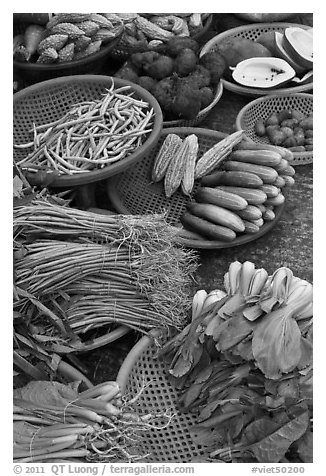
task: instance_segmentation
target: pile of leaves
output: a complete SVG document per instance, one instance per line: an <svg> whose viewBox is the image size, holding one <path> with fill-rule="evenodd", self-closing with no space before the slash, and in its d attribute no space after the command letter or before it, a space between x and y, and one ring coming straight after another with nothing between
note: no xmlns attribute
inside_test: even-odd
<svg viewBox="0 0 326 476"><path fill-rule="evenodd" d="M312 285L306 281L295 277L290 269L281 266L270 277L265 269L255 269L255 265L248 261L242 264L236 261L230 265L224 280L225 290L208 295L204 290L198 291L194 297L192 322L163 346L160 353L167 363L173 384L180 391L179 404L181 411L196 413L198 424L191 428L194 441L205 449L208 461L239 462L312 462L312 382L313 374L312 351Z"/></svg>

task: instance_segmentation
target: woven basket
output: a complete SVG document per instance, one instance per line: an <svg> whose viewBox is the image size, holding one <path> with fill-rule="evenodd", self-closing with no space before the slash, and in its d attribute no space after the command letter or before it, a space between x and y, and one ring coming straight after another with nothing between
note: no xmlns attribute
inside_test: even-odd
<svg viewBox="0 0 326 476"><path fill-rule="evenodd" d="M167 411L174 415L169 425L161 430L149 430L141 440L138 448L133 447L133 451L142 455L149 454L141 462L172 463L189 463L195 458L205 458L205 450L193 442L189 430L196 422L195 416L191 414L182 414L177 408L177 399L178 395L176 391L168 380L166 368L162 362L156 359L157 347L154 342L156 335L154 331L150 336L142 337L130 351L120 369L116 379L123 393L132 397L136 395L141 388L145 388L138 402L138 412L143 413L163 413Z"/></svg>
<svg viewBox="0 0 326 476"><path fill-rule="evenodd" d="M110 42L103 45L98 52L92 54L78 60L74 60L63 63L46 64L30 63L26 63L13 60L13 68L14 74L27 83L32 84L58 77L65 76L87 74L95 74L101 72L103 65L110 53L110 51L118 46L122 35L122 28L121 32L113 39ZM14 34L19 34L25 31L27 24L14 22Z"/></svg>
<svg viewBox="0 0 326 476"><path fill-rule="evenodd" d="M120 62L124 62L126 60L134 53L147 50L143 48L142 49L123 46L122 44L119 44L109 51L109 56L112 58ZM212 22L213 18L213 14L210 14L204 21L203 28L197 33L190 37L195 40L200 44L202 39L211 27Z"/></svg>
<svg viewBox="0 0 326 476"><path fill-rule="evenodd" d="M153 184L151 177L153 162L166 136L170 133L174 133L183 138L191 134L197 134L199 146L198 156L202 155L215 144L224 138L227 134L202 128L182 128L168 128L163 130L157 144L143 160L127 170L107 181L106 189L110 201L118 213L135 215L140 214L166 212L168 222L174 226L180 225L179 219L191 198L186 196L179 190L169 198L165 197L163 181ZM179 238L179 242L187 247L209 249L228 248L244 244L255 240L270 230L276 224L282 213L283 205L275 209L276 216L274 220L264 224L257 233L240 235L234 240L228 243L219 241ZM199 180L194 185L193 193L199 188Z"/></svg>
<svg viewBox="0 0 326 476"><path fill-rule="evenodd" d="M236 129L245 131L246 138L251 141L259 143L269 143L268 138L257 136L255 132L255 123L259 117L265 119L273 112L278 112L284 109L294 109L306 115L307 115L313 112L313 95L305 93L293 94L275 94L253 100L241 109L236 119ZM293 152L294 158L290 165L303 165L312 163L313 159L313 151L309 151L305 152Z"/></svg>
<svg viewBox="0 0 326 476"><path fill-rule="evenodd" d="M212 109L214 108L221 98L223 93L223 84L221 80L217 86L215 96L211 104L208 105L205 109L201 110L198 114L194 119L188 120L181 119L177 120L163 121L163 127L193 127L197 126L204 121Z"/></svg>
<svg viewBox="0 0 326 476"><path fill-rule="evenodd" d="M162 128L163 117L161 109L155 98L145 89L128 81L108 76L96 75L78 75L58 78L38 83L14 94L13 115L13 121L14 143L19 144L31 141L29 132L33 128L33 124L40 125L59 119L68 111L73 104L83 101L99 99L106 89L114 82L115 87L129 85L134 92L134 97L146 101L154 110L154 117L151 131L141 146L123 159L103 168L89 172L70 176L66 175L59 176L52 182L50 186L67 188L90 183L105 179L123 170L143 158L157 142ZM14 148L13 156L16 161L25 157L26 151ZM33 174L26 178L32 183Z"/></svg>
<svg viewBox="0 0 326 476"><path fill-rule="evenodd" d="M271 23L257 23L245 25L227 30L214 37L204 45L200 52L200 56L201 56L209 51L217 49L222 41L232 38L243 38L252 40L256 40L261 33L272 31L282 32L289 27L299 27L305 29L309 29L309 26L295 23L273 22ZM225 89L243 95L257 97L275 93L275 89L269 90L242 86L223 78L222 81ZM313 89L313 82L291 87L283 88L277 88L277 93L293 93L306 92Z"/></svg>

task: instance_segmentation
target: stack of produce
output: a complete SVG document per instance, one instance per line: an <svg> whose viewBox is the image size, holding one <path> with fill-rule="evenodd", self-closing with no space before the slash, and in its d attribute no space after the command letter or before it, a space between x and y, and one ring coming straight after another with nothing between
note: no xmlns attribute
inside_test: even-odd
<svg viewBox="0 0 326 476"><path fill-rule="evenodd" d="M168 133L155 158L152 170L152 181L157 182L164 181L164 193L168 199L179 189L191 199L186 204L187 210L179 217L183 227L190 232L192 238L232 242L236 237L245 233L252 234L257 233L264 224L275 219L275 210L285 202L284 188L294 184L295 169L290 165L293 155L288 149L266 144L258 144L242 140L244 131L237 131L214 145L202 155L198 154L199 147L197 134L192 134L182 139L175 133Z"/></svg>
<svg viewBox="0 0 326 476"><path fill-rule="evenodd" d="M157 100L162 108L165 120L186 119L194 119L200 111L209 105L213 100L216 87L225 69L225 62L222 56L215 51L199 57L199 45L194 39L187 37L173 37L160 48L150 51L133 53L114 76L129 80L147 89Z"/></svg>
<svg viewBox="0 0 326 476"><path fill-rule="evenodd" d="M140 437L150 429L159 429L163 419L167 425L171 417L167 414L140 414L136 408L138 396L130 400L122 397L118 384L113 381L107 381L80 393L78 381L68 385L53 381L32 381L24 387L14 390L13 421L13 452L14 462L24 463L43 462L133 462L141 459L142 455L136 454L133 448Z"/></svg>
<svg viewBox="0 0 326 476"><path fill-rule="evenodd" d="M258 137L267 137L271 144L278 145L287 148L293 152L305 152L313 150L313 114L306 115L303 113L295 109L284 109L280 111L271 113L266 119L260 118L255 122L255 132Z"/></svg>
<svg viewBox="0 0 326 476"><path fill-rule="evenodd" d="M105 45L121 34L123 27L123 23L121 19L114 14L106 13L59 13L53 15L45 25L33 24L29 24L26 28L24 32L15 36L13 42L13 56L14 60L39 64L50 64L63 63L81 59L99 51L101 46Z"/></svg>
<svg viewBox="0 0 326 476"><path fill-rule="evenodd" d="M209 455L208 460L231 462L262 462L266 463L289 462L288 458L303 462L312 462L312 382L313 374L312 353L313 317L312 300L313 290L311 284L294 276L290 268L282 267L269 276L265 268L257 269L252 262L232 262L224 278L225 291L215 290L208 294L204 289L194 295L192 322L162 347L161 356L167 363L172 382L180 392L179 403L181 411L196 413L198 423L190 429L194 439Z"/></svg>
<svg viewBox="0 0 326 476"><path fill-rule="evenodd" d="M198 234L198 238L230 242L243 233L253 234L258 232L264 223L275 219L275 209L284 203L285 199L283 192L284 187L293 185L295 171L286 158L284 149L273 150L264 145L258 146L244 142L239 144L237 150L233 150L222 163L219 169L205 176L205 169L198 175L202 177L199 187L194 194L194 200L188 203L186 212L181 215L180 220L184 227Z"/></svg>
<svg viewBox="0 0 326 476"><path fill-rule="evenodd" d="M142 145L152 130L154 111L147 101L135 98L133 90L129 85L117 87L116 88L113 80L111 87L104 92L99 99L84 101L71 105L66 113L57 120L46 124L36 124L30 132L32 140L23 144L14 144L15 148L26 152L25 156L15 162L23 171L32 172L35 180L46 185L57 176L83 174L96 169L101 169L126 158Z"/></svg>
<svg viewBox="0 0 326 476"><path fill-rule="evenodd" d="M176 232L166 223L164 215L125 216L121 215L101 215L70 208L64 200L36 198L32 203L14 208L14 245L15 297L14 308L27 322L30 334L37 340L46 344L48 350L60 353L82 350L86 351L106 343L110 332L118 326L124 326L145 333L152 328L182 327L187 319L187 313L191 304L190 287L196 264L193 253L176 246Z"/></svg>
<svg viewBox="0 0 326 476"><path fill-rule="evenodd" d="M119 47L130 49L135 49L142 51L155 48L167 42L170 38L179 37L188 37L200 33L204 26L205 21L209 14L191 13L128 13L122 14L114 14L123 21L124 29Z"/></svg>

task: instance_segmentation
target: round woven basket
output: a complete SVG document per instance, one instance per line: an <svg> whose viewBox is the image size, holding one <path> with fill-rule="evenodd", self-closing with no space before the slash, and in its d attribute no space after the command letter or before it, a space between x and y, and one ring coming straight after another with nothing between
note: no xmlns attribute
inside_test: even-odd
<svg viewBox="0 0 326 476"><path fill-rule="evenodd" d="M222 41L233 38L243 38L252 40L256 40L261 33L272 31L282 32L282 34L287 27L299 27L305 29L309 29L309 26L295 23L275 22L269 23L256 23L245 25L227 30L210 39L203 47L200 52L200 57L209 51L210 51L218 48ZM312 81L308 83L291 87L273 89L265 89L253 88L240 85L223 78L222 80L224 88L235 93L243 95L256 97L263 96L277 92L282 93L293 93L306 92L313 89L313 83Z"/></svg>
<svg viewBox="0 0 326 476"><path fill-rule="evenodd" d="M195 459L205 458L205 448L194 443L191 437L190 429L196 422L196 417L189 413L181 413L177 407L177 392L168 379L168 375L164 363L156 358L157 350L155 343L155 338L158 334L154 332L148 336L142 337L130 351L120 369L116 379L124 395L134 397L143 387L144 389L139 399L137 409L141 414L152 413L161 413L168 412L174 415L169 425L161 430L149 430L141 440L138 448L133 448L134 452L147 456L141 462L172 463L188 463Z"/></svg>
<svg viewBox="0 0 326 476"><path fill-rule="evenodd" d="M141 51L147 51L143 48L141 49L134 47L135 48L125 46L120 43L112 49L110 50L109 55L112 58L120 62L123 62L129 58L131 54ZM200 44L205 35L209 30L212 24L213 14L210 14L204 21L202 29L197 33L190 37L195 40Z"/></svg>
<svg viewBox="0 0 326 476"><path fill-rule="evenodd" d="M163 118L161 109L155 98L145 89L128 81L108 76L96 75L78 75L58 78L38 83L22 90L14 95L13 108L13 120L14 144L20 144L30 141L30 130L33 130L33 125L45 124L59 119L69 110L71 106L79 102L99 99L104 92L114 83L115 87L129 85L134 93L134 97L145 101L155 110L151 126L152 130L147 136L142 145L124 158L103 168L82 174L72 175L62 175L54 179L50 186L67 188L90 183L105 179L124 170L147 155L158 141L162 127ZM18 161L26 156L24 149L14 148L13 154L14 160ZM32 184L33 173L26 177Z"/></svg>
<svg viewBox="0 0 326 476"><path fill-rule="evenodd" d="M212 109L214 108L221 98L223 93L223 84L221 80L216 87L215 97L212 102L205 109L201 110L195 118L190 120L179 119L177 120L163 121L163 127L193 127L197 126L204 121Z"/></svg>
<svg viewBox="0 0 326 476"><path fill-rule="evenodd" d="M282 94L274 94L253 100L241 109L236 119L236 129L245 131L246 138L251 141L259 143L269 143L268 137L260 137L255 134L255 124L258 118L266 119L274 112L278 112L285 109L292 110L296 110L306 115L313 113L313 95L305 93L291 94L284 93ZM303 165L312 163L313 159L313 151L308 151L306 152L293 152L294 158L290 165Z"/></svg>
<svg viewBox="0 0 326 476"><path fill-rule="evenodd" d="M143 160L127 170L107 181L106 189L110 201L118 213L136 215L140 214L165 212L168 223L174 226L180 226L179 218L186 209L187 203L192 199L183 194L179 189L169 198L165 197L163 180L154 184L151 177L153 162L166 136L170 133L174 133L183 138L191 134L197 134L199 147L198 156L202 155L214 145L225 137L225 133L202 128L189 128L182 127L163 129L157 144ZM283 206L275 208L275 219L264 224L257 233L240 235L229 243L221 241L179 238L179 242L185 246L193 248L214 249L222 249L241 245L256 240L274 227L282 214ZM201 184L197 181L194 186L192 196Z"/></svg>
<svg viewBox="0 0 326 476"><path fill-rule="evenodd" d="M13 68L14 74L27 83L32 84L58 77L85 74L95 74L101 71L103 65L111 50L117 47L120 41L122 33L122 28L121 32L113 39L110 42L103 45L98 52L92 54L78 60L74 60L63 63L46 64L28 63L13 60ZM18 34L22 32L26 29L27 24L19 23L15 22L14 27L14 34Z"/></svg>

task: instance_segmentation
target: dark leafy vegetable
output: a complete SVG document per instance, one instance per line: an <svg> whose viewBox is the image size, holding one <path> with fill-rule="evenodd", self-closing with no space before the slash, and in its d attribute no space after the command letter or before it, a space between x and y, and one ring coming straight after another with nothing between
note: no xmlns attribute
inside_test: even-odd
<svg viewBox="0 0 326 476"><path fill-rule="evenodd" d="M204 290L196 292L193 302L193 321L181 332L164 345L160 355L167 361L174 385L180 390L179 405L183 412L189 411L196 414L198 424L191 428L194 440L211 450L210 457L213 461L242 462L278 462L286 460L289 452L296 452L296 459L309 460L310 436L305 440L304 435L312 430L312 294L312 284L293 276L292 271L282 266L270 277L264 269L256 270L254 264L233 262L224 278L226 294L217 294L207 307L204 302L210 298Z"/></svg>

